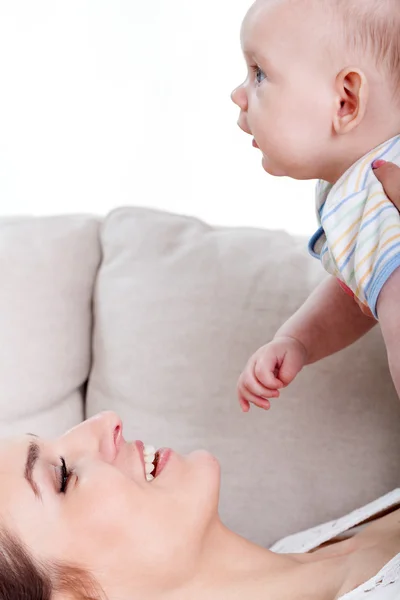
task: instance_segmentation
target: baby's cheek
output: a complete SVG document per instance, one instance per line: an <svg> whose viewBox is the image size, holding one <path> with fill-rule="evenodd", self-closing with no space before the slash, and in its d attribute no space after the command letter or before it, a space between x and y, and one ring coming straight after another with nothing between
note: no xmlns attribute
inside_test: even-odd
<svg viewBox="0 0 400 600"><path fill-rule="evenodd" d="M284 170L291 168L300 162L304 162L306 155L308 137L303 135L296 120L293 121L291 114L283 109L273 113L268 116L268 123L263 132L263 146L264 154L270 162L272 168L280 168Z"/></svg>

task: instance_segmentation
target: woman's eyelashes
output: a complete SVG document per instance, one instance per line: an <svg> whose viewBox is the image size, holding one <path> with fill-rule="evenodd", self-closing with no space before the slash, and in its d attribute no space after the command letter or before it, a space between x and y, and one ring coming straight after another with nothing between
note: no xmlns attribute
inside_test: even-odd
<svg viewBox="0 0 400 600"><path fill-rule="evenodd" d="M60 457L61 462L61 466L59 472L59 493L65 494L66 493L71 476L71 472L68 468L65 459L62 457Z"/></svg>
<svg viewBox="0 0 400 600"><path fill-rule="evenodd" d="M258 65L252 65L251 68L255 75L256 80L258 84L262 83L263 80L267 78L267 76L266 75Z"/></svg>

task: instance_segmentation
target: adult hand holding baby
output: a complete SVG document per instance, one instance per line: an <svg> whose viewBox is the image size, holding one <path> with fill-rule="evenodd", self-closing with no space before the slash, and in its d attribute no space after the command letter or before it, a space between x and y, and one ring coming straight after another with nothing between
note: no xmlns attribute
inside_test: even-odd
<svg viewBox="0 0 400 600"><path fill-rule="evenodd" d="M266 410L270 408L270 398L279 398L281 389L289 385L308 362L307 349L300 341L292 337L278 334L271 342L262 347L251 357L239 379L238 386L238 397L243 412L249 412L251 403ZM395 206L400 211L400 168L392 163L380 160L373 163L373 170L378 180L382 183L385 193Z"/></svg>
<svg viewBox="0 0 400 600"><path fill-rule="evenodd" d="M396 165L392 163L381 160L377 160L373 165L374 173L378 180L382 183L385 193L398 210L400 210L400 168Z"/></svg>

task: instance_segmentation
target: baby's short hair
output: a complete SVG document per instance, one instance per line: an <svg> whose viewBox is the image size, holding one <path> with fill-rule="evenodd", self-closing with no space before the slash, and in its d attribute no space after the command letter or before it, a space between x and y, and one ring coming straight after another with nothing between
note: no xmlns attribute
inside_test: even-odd
<svg viewBox="0 0 400 600"><path fill-rule="evenodd" d="M394 95L400 101L400 0L323 0L333 11L333 15L339 18L339 24L344 36L347 47L356 52L363 52L365 56L370 57L375 63L377 67L387 74L389 83L393 88ZM322 0L316 0L319 4Z"/></svg>

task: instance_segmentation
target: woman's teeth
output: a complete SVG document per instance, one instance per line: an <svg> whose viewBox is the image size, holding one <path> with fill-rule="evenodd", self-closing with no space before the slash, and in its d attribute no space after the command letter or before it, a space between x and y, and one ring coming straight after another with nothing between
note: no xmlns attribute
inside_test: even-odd
<svg viewBox="0 0 400 600"><path fill-rule="evenodd" d="M147 481L151 482L154 478L153 474L155 469L155 463L154 465L156 451L154 447L149 445L144 445L144 451L143 449L144 455L145 469L146 477Z"/></svg>

